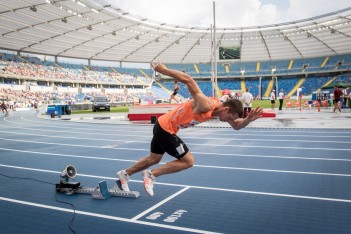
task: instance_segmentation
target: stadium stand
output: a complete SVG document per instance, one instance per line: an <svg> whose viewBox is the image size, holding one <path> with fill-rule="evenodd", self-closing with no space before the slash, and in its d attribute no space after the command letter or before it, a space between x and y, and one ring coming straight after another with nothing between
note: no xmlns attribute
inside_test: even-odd
<svg viewBox="0 0 351 234"><path fill-rule="evenodd" d="M163 88L154 83L152 69L123 68L102 66L92 66L81 64L57 63L40 59L29 54L22 55L7 53L0 53L1 84L7 84L23 86L20 90L38 92L71 93L70 100L82 100L75 95L83 93L92 94L103 92L112 94L111 98L117 100L131 100L131 97L120 97L125 92L131 94L136 99L141 99L147 102L154 102L159 99L165 101L169 99L169 93L173 91L173 81L166 77L156 76ZM227 89L232 90L241 90L245 87L249 88L254 97L261 98L267 98L272 88L283 90L285 94L294 93L299 81L304 77L302 84L303 95L307 96L317 91L334 77L337 78L331 83L340 82L350 82L350 76L347 72L351 71L351 55L338 55L334 56L276 61L244 62L218 63L218 86L219 90ZM197 64L165 64L169 68L181 70L197 79L200 87L206 95L212 96L211 70L211 65L207 63L199 63ZM185 99L191 97L185 85L180 84L179 98ZM260 90L258 77L262 77ZM262 97L258 97L261 93ZM346 74L341 73L346 71Z"/></svg>

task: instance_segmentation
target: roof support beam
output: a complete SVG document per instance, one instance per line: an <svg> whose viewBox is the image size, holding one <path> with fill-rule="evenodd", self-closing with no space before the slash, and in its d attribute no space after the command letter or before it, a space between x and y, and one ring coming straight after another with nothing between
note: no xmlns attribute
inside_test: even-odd
<svg viewBox="0 0 351 234"><path fill-rule="evenodd" d="M270 52L267 45L262 33L261 29L259 32L260 34L260 38L261 36L262 41L264 44L267 52L270 60L272 59L270 53Z"/></svg>
<svg viewBox="0 0 351 234"><path fill-rule="evenodd" d="M282 33L280 29L277 30L284 36L284 40L285 39L290 42L290 43L295 49L299 54L302 58L303 56L301 52L295 44L290 40L288 36L286 36L283 32Z"/></svg>
<svg viewBox="0 0 351 234"><path fill-rule="evenodd" d="M204 38L207 34L208 33L206 33L202 35L193 45L185 54L182 58L181 61L182 62L183 62L192 49L197 45L198 45L199 42L200 44L200 40Z"/></svg>

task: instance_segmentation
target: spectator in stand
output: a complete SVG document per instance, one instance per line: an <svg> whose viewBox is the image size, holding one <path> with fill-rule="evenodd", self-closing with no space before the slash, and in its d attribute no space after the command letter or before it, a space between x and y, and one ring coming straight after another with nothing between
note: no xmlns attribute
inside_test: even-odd
<svg viewBox="0 0 351 234"><path fill-rule="evenodd" d="M333 102L334 104L334 108L333 112L337 111L336 110L336 108L338 108L340 113L341 111L341 105L340 105L341 103L340 102L342 94L342 92L335 84L334 89L334 98Z"/></svg>
<svg viewBox="0 0 351 234"><path fill-rule="evenodd" d="M282 108L284 100L284 93L283 89L281 89L278 95L279 103L279 110L282 110Z"/></svg>
<svg viewBox="0 0 351 234"><path fill-rule="evenodd" d="M242 98L243 105L244 109L244 118L251 112L253 99L253 95L250 93L248 88L246 88L246 92L243 93Z"/></svg>
<svg viewBox="0 0 351 234"><path fill-rule="evenodd" d="M275 101L276 97L275 94L275 90L272 90L271 94L270 94L271 108L274 109L275 105Z"/></svg>

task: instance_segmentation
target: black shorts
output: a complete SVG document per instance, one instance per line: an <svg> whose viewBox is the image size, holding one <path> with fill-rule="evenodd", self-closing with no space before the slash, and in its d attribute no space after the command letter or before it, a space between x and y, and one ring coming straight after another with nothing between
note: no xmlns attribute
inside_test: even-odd
<svg viewBox="0 0 351 234"><path fill-rule="evenodd" d="M271 104L275 104L275 100L271 100Z"/></svg>
<svg viewBox="0 0 351 234"><path fill-rule="evenodd" d="M333 102L333 104L335 104L339 102L340 102L341 99L334 99Z"/></svg>
<svg viewBox="0 0 351 234"><path fill-rule="evenodd" d="M178 92L179 91L175 90L174 91L172 95L176 96Z"/></svg>
<svg viewBox="0 0 351 234"><path fill-rule="evenodd" d="M157 154L162 154L167 153L172 156L178 159L182 158L185 154L189 152L189 150L185 143L176 135L175 134L171 134L163 129L162 128L159 124L157 120L156 122L153 129L153 135L154 133L151 143L151 152Z"/></svg>

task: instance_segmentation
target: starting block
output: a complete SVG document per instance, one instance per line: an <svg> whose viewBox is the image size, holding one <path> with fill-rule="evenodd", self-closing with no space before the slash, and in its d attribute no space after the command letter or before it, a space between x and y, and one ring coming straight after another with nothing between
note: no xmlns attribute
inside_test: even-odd
<svg viewBox="0 0 351 234"><path fill-rule="evenodd" d="M67 195L76 194L74 193L83 194L91 194L91 195L93 199L97 199L104 200L109 198L112 196L119 197L136 198L140 196L140 193L137 191L124 191L121 189L120 182L119 180L116 180L112 189L108 189L106 180L102 180L95 188L87 187L82 187L79 182L62 182L61 180L60 184L56 184L56 191L59 192L66 193Z"/></svg>

